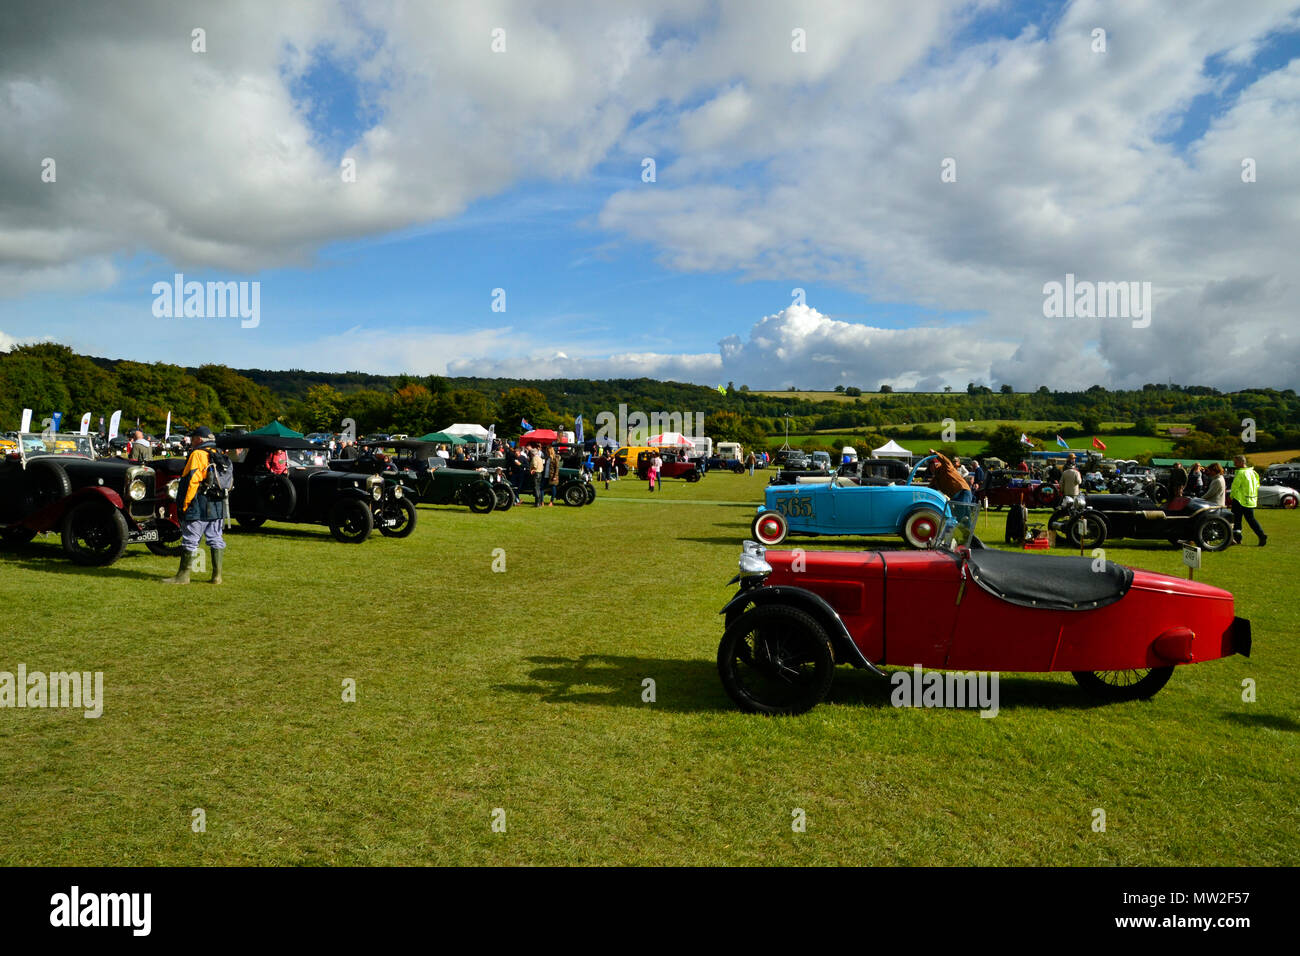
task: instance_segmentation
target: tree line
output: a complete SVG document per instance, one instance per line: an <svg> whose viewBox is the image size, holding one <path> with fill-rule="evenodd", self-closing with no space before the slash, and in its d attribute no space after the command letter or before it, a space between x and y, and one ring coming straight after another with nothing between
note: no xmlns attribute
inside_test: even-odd
<svg viewBox="0 0 1300 956"><path fill-rule="evenodd" d="M22 408L34 408L36 421L58 410L71 420L90 410L95 420L121 407L124 422L160 432L169 411L176 426L244 424L254 428L276 419L300 431L338 431L344 418L354 419L359 433L380 432L422 434L460 421L496 425L503 438L518 435L522 419L539 428L572 428L575 415L583 414L588 436L594 434L596 414L627 404L629 411L704 413L710 436L757 446L777 442L783 434L838 430L882 437L935 437L932 422L1043 420L1077 423L1059 429L1065 438L1098 434L1104 422L1130 422L1127 433L1154 436L1158 422L1187 422L1193 429L1174 449L1190 457L1226 457L1220 451L1240 450L1244 421L1253 423L1252 449L1300 447L1300 398L1293 389L1252 388L1226 394L1210 387L1149 384L1140 389L1112 391L1097 385L1082 391L1053 391L1042 385L1031 393L969 385L964 392L914 393L887 391L868 393L850 385L833 397L794 392L764 394L730 383L718 388L644 378L600 380L483 378L235 369L215 363L192 367L85 356L57 343L38 343L0 353L0 431L17 427Z"/></svg>

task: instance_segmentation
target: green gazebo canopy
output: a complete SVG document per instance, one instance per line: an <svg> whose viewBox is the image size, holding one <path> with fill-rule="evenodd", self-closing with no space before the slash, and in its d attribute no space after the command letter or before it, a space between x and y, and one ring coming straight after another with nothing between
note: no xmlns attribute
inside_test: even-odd
<svg viewBox="0 0 1300 956"><path fill-rule="evenodd" d="M295 431L282 424L277 419L267 425L247 434L262 436L302 438L304 437L302 433Z"/></svg>
<svg viewBox="0 0 1300 956"><path fill-rule="evenodd" d="M420 437L418 440L427 442L447 444L464 444L470 441L463 436L451 435L444 432L433 432Z"/></svg>

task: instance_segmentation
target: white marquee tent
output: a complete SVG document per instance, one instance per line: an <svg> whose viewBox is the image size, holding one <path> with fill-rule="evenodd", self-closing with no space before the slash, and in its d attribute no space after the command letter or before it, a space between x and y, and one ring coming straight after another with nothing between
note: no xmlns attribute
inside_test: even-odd
<svg viewBox="0 0 1300 956"><path fill-rule="evenodd" d="M895 442L892 439L883 446L873 449L872 454L874 458L889 457L903 457L908 458L912 457L912 453Z"/></svg>
<svg viewBox="0 0 1300 956"><path fill-rule="evenodd" d="M488 442L490 435L488 429L476 424L456 423L442 430L444 434L463 436L481 442Z"/></svg>

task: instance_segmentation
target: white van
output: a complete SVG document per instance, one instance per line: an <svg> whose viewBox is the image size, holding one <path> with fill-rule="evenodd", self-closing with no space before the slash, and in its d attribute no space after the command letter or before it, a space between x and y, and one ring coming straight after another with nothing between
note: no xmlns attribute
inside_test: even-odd
<svg viewBox="0 0 1300 956"><path fill-rule="evenodd" d="M742 447L740 443L732 442L719 442L716 447L718 456L729 461L742 461Z"/></svg>
<svg viewBox="0 0 1300 956"><path fill-rule="evenodd" d="M712 456L713 452L713 440L708 437L698 437L684 436L692 442L693 449L690 455L693 458L706 459Z"/></svg>

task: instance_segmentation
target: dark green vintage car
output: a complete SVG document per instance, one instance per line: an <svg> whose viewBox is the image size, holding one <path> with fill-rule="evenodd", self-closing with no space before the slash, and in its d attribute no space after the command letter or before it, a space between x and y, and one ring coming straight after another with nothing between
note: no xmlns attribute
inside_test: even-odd
<svg viewBox="0 0 1300 956"><path fill-rule="evenodd" d="M578 461L569 458L563 460L559 473L560 478L558 496L569 506L581 506L593 502L596 497L596 489L590 478ZM497 470L504 475L509 486L513 488L517 496L533 494L532 476L521 468L513 468L507 459L499 457L449 461L449 466L454 469L465 470L486 468Z"/></svg>
<svg viewBox="0 0 1300 956"><path fill-rule="evenodd" d="M471 512L483 514L512 507L517 499L513 490L505 480L499 468L451 468L447 461L436 454L437 444L411 439L385 441L362 445L362 454L359 458L331 460L331 468L372 475L380 475L387 481L402 486L407 499L427 504L446 505L465 505Z"/></svg>

